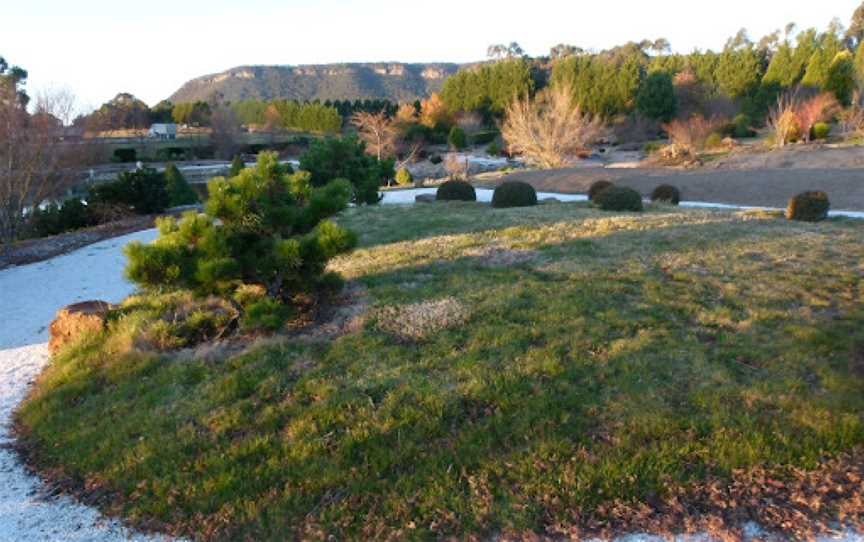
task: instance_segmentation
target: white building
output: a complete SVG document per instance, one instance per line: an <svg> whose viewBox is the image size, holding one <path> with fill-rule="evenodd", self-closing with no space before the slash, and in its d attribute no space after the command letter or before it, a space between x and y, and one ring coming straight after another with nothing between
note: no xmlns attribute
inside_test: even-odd
<svg viewBox="0 0 864 542"><path fill-rule="evenodd" d="M148 137L153 138L168 140L176 139L177 131L177 125L173 123L158 123L152 125L148 132Z"/></svg>

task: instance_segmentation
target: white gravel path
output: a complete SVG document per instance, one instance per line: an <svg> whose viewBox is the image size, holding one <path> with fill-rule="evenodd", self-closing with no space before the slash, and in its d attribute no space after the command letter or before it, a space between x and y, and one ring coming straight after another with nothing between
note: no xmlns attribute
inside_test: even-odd
<svg viewBox="0 0 864 542"><path fill-rule="evenodd" d="M148 230L91 245L71 253L42 262L0 271L0 542L34 542L38 541L101 542L126 540L145 541L165 540L165 537L149 537L130 532L115 521L103 519L95 509L77 503L70 497L50 497L43 494L40 480L27 472L14 453L5 447L11 440L9 423L12 410L24 397L30 384L47 363L47 326L58 309L73 302L96 298L116 302L128 295L133 289L122 277L123 259L120 247L132 239L149 240L155 237L155 230Z"/></svg>
<svg viewBox="0 0 864 542"><path fill-rule="evenodd" d="M134 289L121 275L125 262L121 249L130 240L150 241L156 236L156 230L147 230L94 244L43 262L0 270L0 542L53 542L164 541L168 538L147 536L129 531L117 522L101 517L97 510L80 504L67 496L53 497L44 495L40 480L27 472L16 456L4 446L12 441L9 430L10 414L26 394L28 387L48 362L47 343L47 326L59 308L74 302L97 298L117 303ZM628 542L660 542L660 538L636 534L619 539ZM864 537L851 533L838 538L826 537L820 540L864 541ZM677 537L679 541L711 540L706 535ZM409 203L408 198L394 200L388 197L384 203ZM579 200L583 197L568 195L567 201ZM749 540L759 529L751 526ZM486 193L478 190L478 198L487 199ZM540 198L557 196L553 194L539 194ZM411 192L410 203L418 191L398 191Z"/></svg>

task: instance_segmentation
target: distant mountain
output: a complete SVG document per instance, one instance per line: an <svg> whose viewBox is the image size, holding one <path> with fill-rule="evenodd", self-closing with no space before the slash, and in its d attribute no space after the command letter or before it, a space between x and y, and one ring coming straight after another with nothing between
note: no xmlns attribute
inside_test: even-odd
<svg viewBox="0 0 864 542"><path fill-rule="evenodd" d="M461 65L449 63L411 64L395 63L350 63L344 64L290 66L245 66L233 68L221 73L208 75L194 79L186 83L171 96L170 100L175 103L209 99L215 95L225 100L234 101L245 99L268 99L280 98L301 100L388 99L395 102L404 102L427 97L432 93L440 90L445 79L459 69Z"/></svg>

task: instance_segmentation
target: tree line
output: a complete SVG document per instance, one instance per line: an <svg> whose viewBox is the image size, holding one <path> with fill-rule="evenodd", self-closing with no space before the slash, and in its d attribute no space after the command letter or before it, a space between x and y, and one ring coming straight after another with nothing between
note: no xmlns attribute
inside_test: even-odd
<svg viewBox="0 0 864 542"><path fill-rule="evenodd" d="M670 53L669 41L662 38L629 43L599 52L590 52L574 45L560 44L552 48L547 56L529 58L517 44L490 46L490 61L458 72L445 81L441 95L450 112L469 111L480 113L487 119L500 119L511 100L532 96L548 86L566 86L583 111L609 121L624 115L637 114L666 122L676 115L684 117L694 114L729 116L744 114L751 123L762 124L768 110L783 92L799 86L832 93L841 104L850 105L856 86L864 77L864 47L859 47L864 33L864 10L863 4L855 13L847 30L836 20L823 32L811 28L800 31L792 24L754 42L743 29L729 39L721 51L695 51L685 54Z"/></svg>

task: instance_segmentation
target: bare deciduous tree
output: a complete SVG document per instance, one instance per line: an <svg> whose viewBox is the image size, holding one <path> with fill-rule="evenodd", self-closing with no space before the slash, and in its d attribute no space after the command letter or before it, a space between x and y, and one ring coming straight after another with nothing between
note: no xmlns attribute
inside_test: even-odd
<svg viewBox="0 0 864 542"><path fill-rule="evenodd" d="M864 135L864 98L859 91L855 91L852 101L852 106L842 115L840 125L841 130L845 137L852 137Z"/></svg>
<svg viewBox="0 0 864 542"><path fill-rule="evenodd" d="M467 180L470 170L470 164L467 156L456 154L448 154L444 162L444 168L450 179L456 179Z"/></svg>
<svg viewBox="0 0 864 542"><path fill-rule="evenodd" d="M433 129L439 126L451 123L451 115L449 110L439 93L433 93L429 98L421 102L420 124Z"/></svg>
<svg viewBox="0 0 864 542"><path fill-rule="evenodd" d="M63 126L59 119L69 117L74 106L69 94L56 95L46 92L39 95L35 107L36 114L30 115L16 95L15 86L0 84L0 246L8 244L19 236L29 210L48 199L60 197L74 179L74 168L77 157L74 147L60 141L58 130Z"/></svg>
<svg viewBox="0 0 864 542"><path fill-rule="evenodd" d="M582 111L579 105L573 102L573 93L565 84L551 88L540 94L533 100L528 98L515 100L507 109L506 118L502 126L502 135L512 152L522 153L530 160L545 168L561 167L570 158L578 156L591 143L597 140L603 132L603 126L600 120Z"/></svg>
<svg viewBox="0 0 864 542"><path fill-rule="evenodd" d="M376 156L378 160L390 156L395 152L397 139L399 131L390 118L384 113L357 112L351 117L351 122L358 130L360 137L366 144L368 153Z"/></svg>
<svg viewBox="0 0 864 542"><path fill-rule="evenodd" d="M802 100L799 105L796 112L802 137L805 142L809 142L812 129L816 124L832 117L840 111L841 107L834 96L830 93L821 93L808 99Z"/></svg>
<svg viewBox="0 0 864 542"><path fill-rule="evenodd" d="M468 136L473 136L482 131L483 127L483 119L477 112L463 112L458 115L456 123Z"/></svg>
<svg viewBox="0 0 864 542"><path fill-rule="evenodd" d="M777 106L770 110L767 121L767 125L773 134L775 139L774 144L778 147L782 147L791 142L800 135L800 129L796 112L799 107L799 101L796 95L792 94L785 94L778 97Z"/></svg>
<svg viewBox="0 0 864 542"><path fill-rule="evenodd" d="M234 112L230 107L221 105L214 107L211 118L211 128L210 141L214 148L215 153L218 158L226 159L230 159L236 154L238 147L237 141L241 130L241 125Z"/></svg>
<svg viewBox="0 0 864 542"><path fill-rule="evenodd" d="M676 119L667 124L663 125L664 130L667 132L672 143L685 147L691 150L702 150L706 145L709 136L719 128L723 122L720 117L716 117L706 118L700 114L696 114L685 120Z"/></svg>

